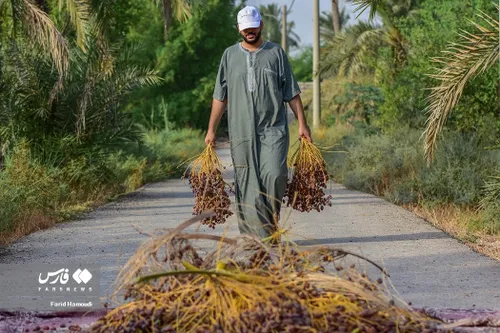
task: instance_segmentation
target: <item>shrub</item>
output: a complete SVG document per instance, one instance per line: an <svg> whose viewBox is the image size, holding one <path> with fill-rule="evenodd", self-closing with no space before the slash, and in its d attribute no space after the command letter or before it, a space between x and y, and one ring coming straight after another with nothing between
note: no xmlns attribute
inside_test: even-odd
<svg viewBox="0 0 500 333"><path fill-rule="evenodd" d="M481 205L480 207L482 211L481 221L475 224L475 228L480 228L491 234L500 234L500 170L496 170L496 176L488 177L486 184L484 188L484 195L481 201Z"/></svg>
<svg viewBox="0 0 500 333"><path fill-rule="evenodd" d="M152 130L146 131L143 136L143 141L150 154L162 162L172 162L176 163L191 157L202 152L204 147L204 143L202 139L202 135L201 131L187 128L184 129L176 130L164 130L160 131Z"/></svg>
<svg viewBox="0 0 500 333"><path fill-rule="evenodd" d="M11 232L23 223L30 225L25 234L39 228L32 220L34 215L44 225L49 225L46 221L74 216L73 211L81 211L83 207L100 202L117 194L134 190L146 182L162 180L174 175L179 175L182 170L177 170L176 166L186 159L197 155L204 147L201 132L187 129L179 130L150 131L144 135L144 150L140 152L130 144L124 147L128 152L121 150L113 153L109 150L99 149L95 151L74 146L74 150L82 150L83 154L78 157L65 157L57 147L51 150L49 146L42 155L39 149L34 149L38 156L45 156L45 160L32 155L30 144L25 140L21 140L10 151L5 160L5 169L0 174L0 233ZM0 235L0 241L5 239L4 235Z"/></svg>
<svg viewBox="0 0 500 333"><path fill-rule="evenodd" d="M344 183L347 187L373 193L379 195L387 195L398 201L398 197L408 197L408 194L400 195L395 193L391 185L398 184L399 188L403 189L407 192L413 192L411 184L415 179L418 168L422 166L424 161L420 154L420 147L414 144L418 139L418 133L409 131L402 131L399 135L392 137L385 135L375 135L364 137L359 136L346 140L349 152L347 160L342 169L336 172L341 172ZM408 181L410 182L408 185L403 183Z"/></svg>
<svg viewBox="0 0 500 333"><path fill-rule="evenodd" d="M448 134L437 151L436 158L430 167L426 166L419 138L421 133L417 130L405 129L397 132L392 135L381 135L363 136L359 134L345 136L341 142L349 151L346 157L333 156L328 159L330 166L330 172L337 175L336 179L341 181L349 188L373 193L385 197L392 202L400 204L417 203L432 205L453 203L452 204L478 207L480 199L484 196L483 189L488 175L494 174L496 166L500 161L500 152L492 150L485 150L477 138L454 133Z"/></svg>
<svg viewBox="0 0 500 333"><path fill-rule="evenodd" d="M17 218L29 211L35 211L48 212L52 209L57 206L56 198L60 197L59 189L63 189L58 184L51 181L54 174L31 158L30 152L26 141L21 141L19 145L13 149L12 155L8 156L5 161L5 169L0 175L0 198L2 205L0 212L0 231L12 230Z"/></svg>
<svg viewBox="0 0 500 333"><path fill-rule="evenodd" d="M485 150L476 137L465 136L457 133L447 134L436 153L436 157L430 168L425 168L421 170L419 177L420 182L419 186L424 200L433 203L452 203L460 205L470 205L477 206L480 200L483 196L483 188L488 175L492 175L495 170L496 165L500 162L500 155L498 152Z"/></svg>

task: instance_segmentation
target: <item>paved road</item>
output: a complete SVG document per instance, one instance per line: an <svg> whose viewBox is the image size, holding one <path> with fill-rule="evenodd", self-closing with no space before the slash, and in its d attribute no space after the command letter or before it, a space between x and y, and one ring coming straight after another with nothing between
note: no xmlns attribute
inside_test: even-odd
<svg viewBox="0 0 500 333"><path fill-rule="evenodd" d="M320 213L304 213L292 212L287 222L292 228L294 234L291 238L302 246L325 244L356 251L382 264L391 273L391 279L397 290L406 300L419 307L460 308L481 308L500 309L500 263L474 252L464 245L407 211L369 194L349 190L337 184L332 184L333 206ZM137 225L147 232L158 228L173 227L191 216L193 197L187 184L179 179L148 185L124 199L104 206L76 221L60 224L53 228L35 233L7 248L0 249L0 263L18 264L27 263L93 263L103 265L101 280L102 296L109 290L119 268L145 238L134 229L132 225ZM234 217L230 222L229 234L238 234ZM220 154L225 161L229 161L228 149L221 149ZM214 231L202 227L201 232L216 233L221 232L220 227ZM0 308L8 308L10 304L0 304Z"/></svg>

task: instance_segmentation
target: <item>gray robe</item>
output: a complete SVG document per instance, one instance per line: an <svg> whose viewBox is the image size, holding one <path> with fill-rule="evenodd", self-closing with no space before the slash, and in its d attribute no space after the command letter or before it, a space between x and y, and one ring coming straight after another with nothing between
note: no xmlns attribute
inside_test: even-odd
<svg viewBox="0 0 500 333"><path fill-rule="evenodd" d="M235 194L239 229L241 233L252 234L262 238L269 236L274 231L275 221L279 213L287 182L287 159L289 140L286 110L286 103L301 92L292 72L287 56L280 46L270 42L265 42L258 50L251 52L243 48L240 43L227 48L222 57L215 86L213 97L220 101L227 99L229 134L232 158L235 171Z"/></svg>

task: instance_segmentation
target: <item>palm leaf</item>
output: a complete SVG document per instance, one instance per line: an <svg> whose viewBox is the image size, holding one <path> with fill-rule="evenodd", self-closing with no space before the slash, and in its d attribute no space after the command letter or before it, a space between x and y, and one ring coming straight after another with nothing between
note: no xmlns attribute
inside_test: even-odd
<svg viewBox="0 0 500 333"><path fill-rule="evenodd" d="M372 20L375 16L377 13L377 6L380 4L381 0L352 0L352 1L357 7L355 8L355 12L359 12L360 13L356 16L358 17L366 10L370 7L369 19Z"/></svg>
<svg viewBox="0 0 500 333"><path fill-rule="evenodd" d="M434 157L438 135L441 131L451 110L456 106L462 94L464 87L468 81L486 70L499 61L499 21L484 13L477 15L486 23L482 25L472 22L476 30L474 34L463 30L459 35L461 41L457 43L451 43L444 52L444 57L433 58L434 62L442 66L435 69L436 73L429 76L441 82L436 86L430 89L431 93L428 98L428 106L426 110L429 115L423 135L425 139L424 147L427 160L429 164Z"/></svg>
<svg viewBox="0 0 500 333"><path fill-rule="evenodd" d="M88 27L88 23L90 14L90 8L89 3L85 0L58 0L59 9L62 10L63 6L67 10L71 22L75 28L76 32L76 38L78 46L84 50L84 36Z"/></svg>
<svg viewBox="0 0 500 333"><path fill-rule="evenodd" d="M67 42L61 33L57 29L52 21L45 12L40 9L29 0L22 0L22 2L19 1L20 6L23 11L22 21L24 22L29 35L33 40L41 45L43 49L49 52L60 76L62 76L67 70L69 66L69 54Z"/></svg>
<svg viewBox="0 0 500 333"><path fill-rule="evenodd" d="M174 18L178 21L183 22L189 19L192 15L194 4L201 4L203 1L185 0L154 0L155 5L161 5L163 14L164 24L164 31L165 39L167 39L168 35L172 22Z"/></svg>
<svg viewBox="0 0 500 333"><path fill-rule="evenodd" d="M351 78L370 71L364 60L367 55L374 54L379 46L384 43L384 38L383 30L373 24L366 22L361 22L356 25L348 28L327 41L326 45L322 50L322 58L320 70L321 74L327 76L337 75L344 76Z"/></svg>
<svg viewBox="0 0 500 333"><path fill-rule="evenodd" d="M79 78L75 109L76 113L76 133L79 138L109 123L105 118L117 118L115 114L120 102L126 95L134 90L145 86L158 84L160 80L155 71L130 66L130 58L136 50L134 46L126 48L121 48L102 42L98 30L95 26L87 36L86 41L88 52L76 52L76 58L74 62L78 64L75 70Z"/></svg>
<svg viewBox="0 0 500 333"><path fill-rule="evenodd" d="M178 21L182 22L188 20L192 15L192 8L190 2L191 1L181 0L176 0L178 1L173 1L173 10L174 16Z"/></svg>

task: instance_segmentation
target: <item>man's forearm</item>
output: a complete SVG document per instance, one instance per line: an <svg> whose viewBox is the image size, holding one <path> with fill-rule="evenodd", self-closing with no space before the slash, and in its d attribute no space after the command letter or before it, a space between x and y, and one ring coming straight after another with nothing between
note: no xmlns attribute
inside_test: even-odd
<svg viewBox="0 0 500 333"><path fill-rule="evenodd" d="M290 108L291 108L297 120L298 120L299 126L307 126L307 123L304 112L303 107L302 101L300 95L296 95L293 99L289 101Z"/></svg>
<svg viewBox="0 0 500 333"><path fill-rule="evenodd" d="M227 103L227 99L223 101L218 101L220 100L213 99L211 113L208 127L208 131L211 132L215 133L217 129L219 123L225 110L226 105Z"/></svg>

